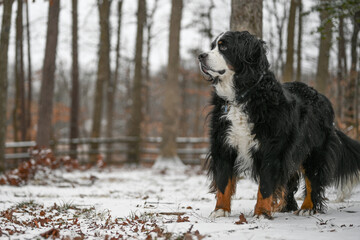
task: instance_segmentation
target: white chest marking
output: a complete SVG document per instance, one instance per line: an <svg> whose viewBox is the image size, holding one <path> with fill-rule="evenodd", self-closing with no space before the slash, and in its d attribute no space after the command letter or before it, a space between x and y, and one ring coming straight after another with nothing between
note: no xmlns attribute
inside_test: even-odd
<svg viewBox="0 0 360 240"><path fill-rule="evenodd" d="M253 162L250 152L251 148L258 148L259 142L253 139L256 137L250 133L254 125L248 122L248 117L243 111L241 106L231 106L228 112L225 116L227 120L231 121L231 125L227 133L226 142L231 146L238 150L238 156L236 160L235 166L239 171L243 171L251 169Z"/></svg>

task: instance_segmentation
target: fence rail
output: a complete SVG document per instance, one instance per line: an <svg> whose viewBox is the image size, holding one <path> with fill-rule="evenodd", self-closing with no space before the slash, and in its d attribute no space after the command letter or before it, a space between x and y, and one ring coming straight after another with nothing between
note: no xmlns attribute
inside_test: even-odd
<svg viewBox="0 0 360 240"><path fill-rule="evenodd" d="M123 137L109 138L87 138L65 139L59 139L50 143L51 148L56 156L64 156L76 153L81 161L87 161L89 154L106 154L111 153L115 160L112 162L119 162L120 163L126 161L126 154L131 150L127 147L131 143L138 140L136 137L132 137L122 136ZM185 163L196 164L201 164L208 150L209 138L199 137L178 137L177 140L178 147L177 152ZM17 161L17 160L30 158L29 148L36 146L36 142L32 141L26 142L9 142L5 144L6 150L7 152L5 156L7 160ZM153 162L160 153L159 145L162 141L162 137L146 137L141 139L141 157L143 162ZM70 151L70 144L77 144L77 152ZM90 144L99 144L99 148L97 150L91 149Z"/></svg>

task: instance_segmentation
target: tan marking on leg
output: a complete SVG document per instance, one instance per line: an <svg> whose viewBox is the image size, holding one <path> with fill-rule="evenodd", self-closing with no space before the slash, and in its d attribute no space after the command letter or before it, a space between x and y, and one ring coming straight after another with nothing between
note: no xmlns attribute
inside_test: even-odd
<svg viewBox="0 0 360 240"><path fill-rule="evenodd" d="M223 209L224 211L231 212L231 198L234 193L235 193L236 187L236 177L231 178L233 179L229 179L228 183L225 189L224 193L223 193L219 190L218 190L216 195L217 199L215 210L215 211L219 209Z"/></svg>
<svg viewBox="0 0 360 240"><path fill-rule="evenodd" d="M271 218L271 214L273 205L273 195L271 195L267 198L264 199L260 191L260 186L258 191L257 198L257 202L255 207L254 214L258 216L263 215L268 218Z"/></svg>
<svg viewBox="0 0 360 240"><path fill-rule="evenodd" d="M272 209L273 212L277 212L282 210L286 204L285 197L285 190L282 186L276 193L274 197L273 196Z"/></svg>
<svg viewBox="0 0 360 240"><path fill-rule="evenodd" d="M307 210L313 209L314 206L312 201L311 198L311 193L312 191L311 184L310 180L306 177L305 178L306 190L306 194L305 198L301 207L302 210L306 209Z"/></svg>

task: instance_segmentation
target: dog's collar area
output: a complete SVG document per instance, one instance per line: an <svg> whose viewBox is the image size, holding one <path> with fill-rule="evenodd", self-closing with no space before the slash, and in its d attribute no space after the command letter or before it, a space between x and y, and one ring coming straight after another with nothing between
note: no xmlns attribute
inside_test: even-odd
<svg viewBox="0 0 360 240"><path fill-rule="evenodd" d="M254 91L255 87L260 83L263 78L265 74L264 72L259 78L255 84L250 88L242 94L240 96L237 100L239 102L244 102L247 96L253 91ZM234 101L228 101L228 99L222 107L223 113L226 114L230 111L232 105L239 105Z"/></svg>
<svg viewBox="0 0 360 240"><path fill-rule="evenodd" d="M251 87L239 96L237 100L241 102L245 102L244 101L249 94L253 91L254 91L255 87L260 83L263 78L265 74L266 73L262 73L256 83Z"/></svg>

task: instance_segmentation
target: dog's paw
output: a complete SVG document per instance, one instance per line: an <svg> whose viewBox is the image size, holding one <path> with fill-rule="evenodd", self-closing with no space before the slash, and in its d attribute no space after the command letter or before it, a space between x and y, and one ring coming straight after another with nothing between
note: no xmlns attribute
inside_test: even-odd
<svg viewBox="0 0 360 240"><path fill-rule="evenodd" d="M316 212L316 211L312 209L300 209L294 212L295 215L307 216L310 216L317 213Z"/></svg>
<svg viewBox="0 0 360 240"><path fill-rule="evenodd" d="M211 213L209 217L212 219L218 218L221 217L229 217L230 215L230 213L229 212L224 210L225 209L218 209L216 210L215 210Z"/></svg>
<svg viewBox="0 0 360 240"><path fill-rule="evenodd" d="M261 220L266 219L271 220L274 218L270 215L272 214L267 214L264 213L260 214L256 214L254 215L254 219L258 219Z"/></svg>

